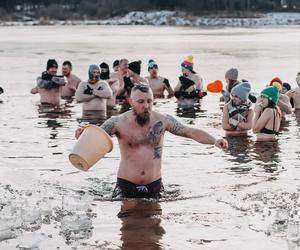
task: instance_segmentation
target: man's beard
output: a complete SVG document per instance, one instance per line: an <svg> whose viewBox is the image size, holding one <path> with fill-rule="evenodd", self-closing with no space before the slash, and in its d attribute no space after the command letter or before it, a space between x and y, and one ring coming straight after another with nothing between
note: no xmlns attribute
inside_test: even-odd
<svg viewBox="0 0 300 250"><path fill-rule="evenodd" d="M144 116L137 114L135 110L133 110L135 116L135 120L137 123L138 124L141 126L145 126L144 125L148 124L149 120L150 120L150 116Z"/></svg>

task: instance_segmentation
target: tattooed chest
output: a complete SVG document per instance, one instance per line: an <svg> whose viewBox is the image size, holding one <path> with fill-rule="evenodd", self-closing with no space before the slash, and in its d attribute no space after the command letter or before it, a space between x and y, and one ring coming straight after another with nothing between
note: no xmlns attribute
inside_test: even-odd
<svg viewBox="0 0 300 250"><path fill-rule="evenodd" d="M145 130L140 130L140 131L133 129L131 129L124 133L124 131L120 137L125 141L126 141L129 147L150 146L155 147L160 144L161 141L164 133L164 127L163 122L159 121L149 128Z"/></svg>

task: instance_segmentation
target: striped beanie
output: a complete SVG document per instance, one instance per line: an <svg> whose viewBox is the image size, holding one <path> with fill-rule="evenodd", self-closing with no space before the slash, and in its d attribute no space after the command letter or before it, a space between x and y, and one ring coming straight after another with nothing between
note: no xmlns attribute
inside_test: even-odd
<svg viewBox="0 0 300 250"><path fill-rule="evenodd" d="M189 70L193 73L195 73L193 70L193 65L194 65L193 61L193 57L194 56L191 55L187 56L187 58L181 63L181 67L182 67Z"/></svg>

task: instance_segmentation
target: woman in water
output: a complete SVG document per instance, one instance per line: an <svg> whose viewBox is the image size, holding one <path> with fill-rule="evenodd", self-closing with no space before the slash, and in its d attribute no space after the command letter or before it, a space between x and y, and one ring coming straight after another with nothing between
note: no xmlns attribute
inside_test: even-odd
<svg viewBox="0 0 300 250"><path fill-rule="evenodd" d="M279 97L279 93L278 89L274 86L266 87L261 93L260 103L256 105L255 110L255 115L253 131L257 136L257 141L273 141L277 139L278 132L280 127L281 117L282 117L281 112L277 105Z"/></svg>

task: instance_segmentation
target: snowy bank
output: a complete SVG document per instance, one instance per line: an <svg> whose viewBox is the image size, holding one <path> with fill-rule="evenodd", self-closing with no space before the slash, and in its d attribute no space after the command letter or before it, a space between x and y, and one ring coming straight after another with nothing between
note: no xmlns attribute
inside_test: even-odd
<svg viewBox="0 0 300 250"><path fill-rule="evenodd" d="M239 18L215 16L192 16L184 12L168 11L156 11L150 12L134 11L122 16L118 16L104 20L80 20L82 21L68 20L64 21L58 20L46 20L42 19L38 20L22 19L25 21L13 22L1 22L0 26L20 26L43 25L151 25L158 26L162 25L177 26L207 26L246 27L266 26L287 25L300 25L300 13L295 13L281 12L262 14L252 17L239 17Z"/></svg>

